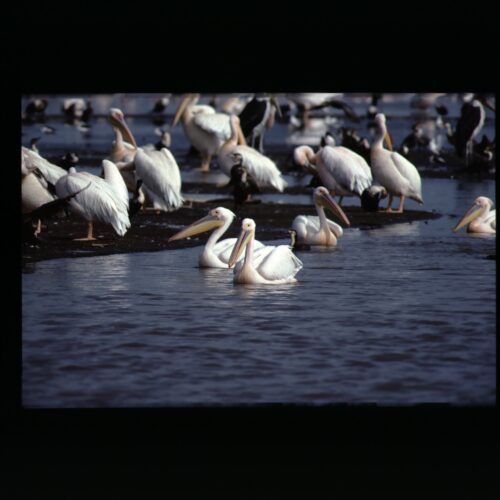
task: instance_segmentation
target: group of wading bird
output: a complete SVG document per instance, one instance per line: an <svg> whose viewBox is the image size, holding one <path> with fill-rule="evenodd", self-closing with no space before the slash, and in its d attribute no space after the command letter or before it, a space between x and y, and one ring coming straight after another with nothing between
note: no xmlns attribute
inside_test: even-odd
<svg viewBox="0 0 500 500"><path fill-rule="evenodd" d="M297 215L292 224L292 245L267 246L255 239L256 224L251 218L243 219L240 236L219 241L237 215L225 207L215 208L206 216L170 237L169 241L185 238L207 231L213 231L199 259L200 267L234 268L234 282L250 284L279 284L296 282L295 276L303 266L291 250L295 244L332 247L343 234L342 226L326 218L324 208L328 208L346 227L351 224L339 204L345 195L373 198L375 208L381 198L389 196L386 212L392 212L393 196L399 196L400 202L396 212L402 213L406 197L423 204L420 175L414 165L392 148L384 114L380 113L375 116L377 132L371 147L371 168L363 158L351 150L328 142L316 152L307 145L294 149L294 162L318 177L323 185L314 189L313 201L318 216ZM67 171L47 161L35 151L22 147L21 162L23 211L30 221L39 222L36 232L40 232L40 219L66 206L88 221L88 234L83 240L93 240L93 221L97 220L111 225L118 235L124 236L131 224L130 216L146 203L158 210L171 211L183 206L180 169L167 146L158 150L150 145L139 147L125 120L122 110L112 108L109 113L110 123L116 133L108 160L102 162L102 177L71 168ZM174 117L173 127L181 120L187 138L202 157L201 171L208 171L211 158L216 155L220 169L230 178L237 168L244 172L238 181L245 184L247 175L259 187L271 188L283 193L287 185L275 163L254 148L247 145L237 116L217 112L210 106L197 104L199 95L190 94L183 98ZM480 197L452 230L456 231L468 224L468 232L496 233L495 211L491 209L493 202L485 197ZM338 203L333 199L335 195L341 196ZM373 178L381 185L373 186Z"/></svg>

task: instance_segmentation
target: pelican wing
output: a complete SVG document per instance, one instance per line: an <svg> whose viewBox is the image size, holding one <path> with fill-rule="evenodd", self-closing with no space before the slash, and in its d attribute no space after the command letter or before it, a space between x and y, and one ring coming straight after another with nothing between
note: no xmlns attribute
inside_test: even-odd
<svg viewBox="0 0 500 500"><path fill-rule="evenodd" d="M49 162L37 153L27 148L23 147L22 148L23 157L26 167L30 170L38 169L46 180L52 184L55 185L59 178L67 174L66 170Z"/></svg>
<svg viewBox="0 0 500 500"><path fill-rule="evenodd" d="M230 116L225 114L217 113L212 114L210 113L201 113L193 116L193 122L204 131L210 134L214 134L220 138L220 139L225 141L229 139L231 135Z"/></svg>
<svg viewBox="0 0 500 500"><path fill-rule="evenodd" d="M324 166L340 187L348 191L353 192L361 196L362 192L372 184L372 178L370 170L361 165L365 162L363 158L346 148L325 146L319 153Z"/></svg>
<svg viewBox="0 0 500 500"><path fill-rule="evenodd" d="M421 182L420 176L416 167L400 154L396 152L392 152L390 155L394 165L397 169L400 174L409 181L409 187L413 195L422 201Z"/></svg>
<svg viewBox="0 0 500 500"><path fill-rule="evenodd" d="M320 229L320 221L318 216L308 216L300 215L295 218L292 225L292 229L293 229L297 232L297 236L299 240L304 239L308 233L317 233ZM343 231L342 227L338 224L328 219L327 220L328 226L337 238L341 237L343 235Z"/></svg>
<svg viewBox="0 0 500 500"><path fill-rule="evenodd" d="M171 153L167 148L163 148L159 151L145 151L139 148L135 157L135 168L137 177L143 181L143 186L153 201L155 207L163 210L170 211L180 208L183 202L183 198L181 194L181 177L179 169L175 159Z"/></svg>
<svg viewBox="0 0 500 500"><path fill-rule="evenodd" d="M97 219L102 222L111 224L116 232L122 237L130 226L130 222L127 211L123 209L122 204L117 204L115 197L116 195L112 188L102 179L96 176L89 175L82 175L79 173L72 173L60 178L56 185L56 191L59 198L63 198L78 191L81 191L69 201L70 206L83 216L89 219Z"/></svg>
<svg viewBox="0 0 500 500"><path fill-rule="evenodd" d="M300 270L303 266L302 262L298 259L287 245L280 245L272 248L262 259L261 263L257 263L254 259L254 265L261 276L269 281L286 280L293 278Z"/></svg>
<svg viewBox="0 0 500 500"><path fill-rule="evenodd" d="M487 215L484 222L487 224L489 224L492 228L496 230L496 210L491 210Z"/></svg>
<svg viewBox="0 0 500 500"><path fill-rule="evenodd" d="M259 187L272 187L282 193L287 186L286 181L282 178L282 174L274 162L270 159L249 146L239 145L232 152L241 154L243 160L243 164L247 169L250 175L252 176Z"/></svg>

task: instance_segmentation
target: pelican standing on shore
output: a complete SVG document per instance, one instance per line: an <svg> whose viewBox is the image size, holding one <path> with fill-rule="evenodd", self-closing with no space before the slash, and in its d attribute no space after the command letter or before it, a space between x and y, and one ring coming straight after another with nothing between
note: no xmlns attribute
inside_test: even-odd
<svg viewBox="0 0 500 500"><path fill-rule="evenodd" d="M75 168L70 168L69 173L58 180L55 187L58 198L64 198L78 191L81 191L69 201L70 209L88 221L87 237L76 240L85 241L96 240L93 236L93 222L97 220L111 225L118 235L124 236L130 226L130 222L128 214L129 202L127 188L119 171L115 164L107 160L103 160L104 179L87 172L77 172Z"/></svg>
<svg viewBox="0 0 500 500"><path fill-rule="evenodd" d="M142 148L138 147L135 139L126 122L122 111L116 108L111 108L109 115L110 122L115 132L115 136L110 157L115 159L118 168L123 177L128 190L134 194L137 190L137 183L139 179L143 182L139 190L144 192L155 209L159 210L170 211L180 208L184 202L181 192L182 184L180 170L174 157L168 148L164 147L159 150Z"/></svg>
<svg viewBox="0 0 500 500"><path fill-rule="evenodd" d="M230 238L219 241L222 236L228 229L236 216L233 212L223 207L218 207L211 210L208 215L194 222L169 238L169 242L193 236L206 231L213 231L204 247L203 251L199 257L199 267L223 268L227 268L230 256L237 239L235 238ZM258 249L265 246L260 242L255 240L255 248Z"/></svg>
<svg viewBox="0 0 500 500"><path fill-rule="evenodd" d="M231 135L231 130L229 122L229 115L222 113L216 113L212 107L205 105L196 105L200 95L198 94L186 94L179 105L172 123L172 129L181 119L184 131L190 143L199 151L202 156L202 163L198 170L208 173L211 159L219 150L224 143Z"/></svg>
<svg viewBox="0 0 500 500"><path fill-rule="evenodd" d="M231 170L234 165L234 155L239 154L241 158L241 165L244 166L260 188L270 187L282 193L288 184L283 178L280 171L274 162L254 149L246 145L240 125L239 118L235 115L231 115L230 119L231 131L231 135L220 149L217 157L220 168L228 177L231 177Z"/></svg>
<svg viewBox="0 0 500 500"><path fill-rule="evenodd" d="M295 276L303 266L302 262L295 256L288 245L272 246L267 246L257 251L259 255L254 255L255 230L256 226L254 220L247 218L242 221L242 229L240 234L229 259L228 266L230 268L235 265L233 281L238 284L280 284L293 283L297 281ZM238 263L236 262L245 250L245 256L243 261Z"/></svg>
<svg viewBox="0 0 500 500"><path fill-rule="evenodd" d="M453 229L454 233L463 227L468 224L467 229L467 233L479 233L496 234L496 210L491 210L494 201L486 197L482 196L476 199L473 205L460 220Z"/></svg>
<svg viewBox="0 0 500 500"><path fill-rule="evenodd" d="M400 154L396 152L387 150L383 146L384 138L391 148L392 146L386 125L386 118L384 114L378 113L375 118L376 132L376 136L371 148L371 165L374 178L385 188L389 196L386 212L392 212L392 204L394 196L400 196L400 203L397 212L402 214L405 198L409 198L423 204L421 185L421 179L416 167Z"/></svg>
<svg viewBox="0 0 500 500"><path fill-rule="evenodd" d="M313 193L313 200L318 216L297 215L292 224L292 230L296 232L297 243L301 244L323 246L336 246L338 240L343 234L343 230L340 225L328 219L325 214L324 207L328 208L348 227L350 224L349 220L339 205L333 199L325 187L321 186L315 189Z"/></svg>
<svg viewBox="0 0 500 500"><path fill-rule="evenodd" d="M344 196L361 196L364 190L371 186L372 182L372 175L370 167L362 157L347 148L340 146L325 145L316 153L308 146L300 146L294 150L294 161L301 166L307 171L320 177L323 185L328 188L332 196L340 195L339 203L341 203Z"/></svg>

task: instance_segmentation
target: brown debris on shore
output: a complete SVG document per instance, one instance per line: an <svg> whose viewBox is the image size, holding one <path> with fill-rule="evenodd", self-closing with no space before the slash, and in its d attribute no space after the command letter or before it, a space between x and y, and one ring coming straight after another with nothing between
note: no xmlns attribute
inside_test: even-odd
<svg viewBox="0 0 500 500"><path fill-rule="evenodd" d="M123 238L118 236L109 225L94 223L95 241L73 241L86 235L87 227L86 221L74 215L49 220L39 236L39 242L35 244L24 243L22 249L22 259L23 265L33 262L57 258L105 255L121 253L144 252L183 248L201 245L206 242L208 234L204 234L185 240L180 240L168 243L168 238L183 227L206 215L209 210L218 206L224 206L234 211L232 199L221 199L200 203L194 202L174 212L142 211L132 218L132 226ZM264 241L289 238L288 231L296 215L315 215L314 206L288 204L250 203L235 211L237 218L224 237L236 237L239 233L241 219L248 217L254 218L257 225L258 239ZM351 222L351 227L365 229L379 228L391 224L438 218L439 214L432 212L408 210L401 214L380 212L374 213L364 212L361 208L347 206L344 210Z"/></svg>

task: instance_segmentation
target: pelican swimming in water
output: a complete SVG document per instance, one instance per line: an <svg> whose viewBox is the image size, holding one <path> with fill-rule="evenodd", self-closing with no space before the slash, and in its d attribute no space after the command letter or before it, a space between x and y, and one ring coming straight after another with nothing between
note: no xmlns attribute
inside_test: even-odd
<svg viewBox="0 0 500 500"><path fill-rule="evenodd" d="M494 201L486 197L482 196L476 199L473 205L460 220L453 229L454 233L468 224L467 231L469 233L483 233L496 234L496 210L491 210Z"/></svg>
<svg viewBox="0 0 500 500"><path fill-rule="evenodd" d="M239 284L278 284L293 283L297 281L295 276L303 266L302 262L295 256L288 245L272 246L267 246L261 249L254 255L254 242L256 223L251 219L247 218L242 221L242 229L240 234L229 259L228 266L231 267L235 264L233 282ZM245 256L243 261L237 262L245 249Z"/></svg>
<svg viewBox="0 0 500 500"><path fill-rule="evenodd" d="M223 207L218 207L211 210L208 215L196 221L182 230L170 237L168 242L181 239L215 229L212 233L199 257L199 267L227 268L230 256L237 239L235 238L230 238L218 241L227 230L233 221L236 215L231 211ZM265 246L260 242L255 240L255 248L258 249Z"/></svg>
<svg viewBox="0 0 500 500"><path fill-rule="evenodd" d="M405 198L409 198L423 204L421 185L421 179L416 167L400 154L396 152L387 150L383 146L384 138L391 148L392 146L387 130L386 123L386 119L384 114L378 113L375 118L376 130L376 136L371 148L371 165L374 178L385 188L389 196L386 212L392 212L392 204L394 196L400 196L400 203L397 212L402 214Z"/></svg>
<svg viewBox="0 0 500 500"><path fill-rule="evenodd" d="M229 122L230 116L224 113L216 113L212 107L205 105L196 105L200 95L198 94L186 94L182 100L177 110L172 123L172 129L181 119L184 131L189 141L202 155L202 162L199 170L208 173L211 159L219 150L224 143L231 135L231 130Z"/></svg>
<svg viewBox="0 0 500 500"><path fill-rule="evenodd" d="M342 146L338 146L325 145L316 153L308 146L300 146L294 150L294 158L295 162L303 167L309 172L319 176L324 186L328 188L332 196L340 195L340 204L344 196L361 196L364 190L371 186L373 180L370 167L362 157L356 153Z"/></svg>
<svg viewBox="0 0 500 500"><path fill-rule="evenodd" d="M244 166L260 188L272 188L282 193L287 185L278 168L272 160L258 152L257 150L246 145L240 125L239 118L235 115L231 115L230 119L231 131L231 135L218 152L218 162L221 170L229 177L231 177L231 170L234 165L235 153L241 156L241 165Z"/></svg>
<svg viewBox="0 0 500 500"><path fill-rule="evenodd" d="M75 197L69 200L69 204L72 210L88 221L88 228L87 237L78 240L87 241L96 240L93 236L93 221L98 220L106 224L110 224L118 235L123 236L131 225L128 214L129 201L127 188L119 171L115 164L107 160L103 160L104 179L87 172L78 172L72 167L67 175L60 178L57 182L55 187L58 198L63 198L80 191Z"/></svg>
<svg viewBox="0 0 500 500"><path fill-rule="evenodd" d="M312 216L298 215L294 220L292 224L292 230L296 232L297 244L301 244L323 246L335 246L339 237L343 234L342 226L328 219L325 214L324 207L328 208L347 226L351 225L348 218L340 207L333 199L325 187L321 186L315 189L313 193L313 200L318 216Z"/></svg>

